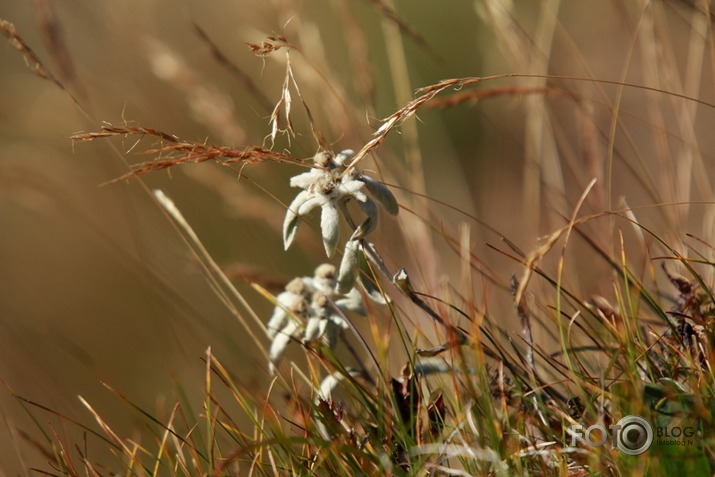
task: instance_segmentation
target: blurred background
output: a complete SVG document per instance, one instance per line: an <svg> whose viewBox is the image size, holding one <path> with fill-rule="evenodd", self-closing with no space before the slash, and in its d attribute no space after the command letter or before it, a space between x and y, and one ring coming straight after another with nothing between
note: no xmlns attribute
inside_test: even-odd
<svg viewBox="0 0 715 477"><path fill-rule="evenodd" d="M246 283L253 280L275 293L294 275L308 275L325 257L315 228L301 227L295 247L284 253L280 232L285 206L295 194L286 181L302 168L274 163L228 168L213 163L191 164L116 182L134 164L154 159L141 151L158 146L154 138L118 137L72 144L72 134L98 130L105 123L155 128L189 141L213 143L240 149L261 145L305 160L318 150L298 92L310 109L316 125L334 150L363 147L382 120L413 100L415 90L449 78L517 74L555 77L505 77L446 92L421 108L360 165L393 186L403 208L398 218L384 217L375 239L392 268L407 267L417 288L439 296L460 296L504 325L515 320L507 283L522 267L485 244L506 250L502 236L527 253L539 244L539 238L565 224L591 180L597 178L578 215L642 206L632 216L684 254L693 249L712 257L713 217L713 34L709 3L683 0L603 2L481 0L453 2L369 0L53 1L0 1L0 13L62 87L33 73L36 63L8 40L0 48L0 377L7 389L0 392L0 475L23 475L31 466L49 470L49 458L36 448L42 437L14 393L91 426L92 418L76 397L81 394L121 434L131 436L138 427L137 413L99 383L106 382L140 406L161 412L174 404L178 382L199 404L207 348L246 382L260 387L269 381L260 348L212 290L198 261L147 190L161 187L176 203L208 249L260 317L269 317L272 306ZM651 256L665 253L624 220L600 218L581 227L606 252L618 251L623 233L637 273L652 273ZM584 294L609 295L613 271L589 246L575 239L568 252L566 284ZM295 85L291 84L293 136L280 133L272 145L270 116L282 93L289 51ZM29 406L41 425L81 444L81 434L51 413ZM266 56L256 56L246 43L259 44L280 35L291 45ZM466 265L459 244L475 257ZM556 256L544 259L544 268L553 267ZM99 461L102 448L89 449Z"/></svg>

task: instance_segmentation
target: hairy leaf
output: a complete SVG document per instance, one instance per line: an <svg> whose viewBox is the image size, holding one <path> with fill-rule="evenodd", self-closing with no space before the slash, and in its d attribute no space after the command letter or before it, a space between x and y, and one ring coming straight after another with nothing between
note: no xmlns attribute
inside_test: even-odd
<svg viewBox="0 0 715 477"><path fill-rule="evenodd" d="M399 206L397 200L390 190L380 182L366 175L363 175L358 179L365 184L370 193L390 214L395 215L399 212Z"/></svg>

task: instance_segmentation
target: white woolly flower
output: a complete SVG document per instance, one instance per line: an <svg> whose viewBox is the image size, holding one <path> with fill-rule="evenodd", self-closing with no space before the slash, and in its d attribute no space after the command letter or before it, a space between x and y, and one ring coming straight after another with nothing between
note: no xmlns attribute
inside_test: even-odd
<svg viewBox="0 0 715 477"><path fill-rule="evenodd" d="M325 263L320 265L315 269L313 277L308 279L309 280L303 279L311 293L317 291L321 292L327 296L332 296L336 278L336 268L334 265Z"/></svg>
<svg viewBox="0 0 715 477"><path fill-rule="evenodd" d="M339 336L348 326L336 309L365 314L365 308L360 294L355 288L346 294L335 293L336 279L336 267L330 264L321 264L316 268L313 277L299 277L290 281L283 291L276 296L276 305L267 325L267 335L272 340L269 352L269 367L271 374L275 373L277 365L291 341L301 341L306 344L321 340L332 349L336 346ZM330 303L334 299L334 305Z"/></svg>
<svg viewBox="0 0 715 477"><path fill-rule="evenodd" d="M311 315L306 326L303 342L308 343L322 339L327 347L334 349L341 333L348 328L347 323L335 311L324 294L320 292L316 292L313 296L311 307Z"/></svg>
<svg viewBox="0 0 715 477"><path fill-rule="evenodd" d="M355 170L347 171L345 165L348 159L354 154L352 150L344 150L332 158L327 152L319 152L314 158L315 168L290 178L290 186L302 189L288 207L283 226L283 235L285 250L289 248L293 241L301 218L320 206L321 210L321 230L324 247L328 258L334 254L339 237L339 222L340 208L351 198L356 200L367 217L360 228L359 238L366 235L373 230L377 222L377 208L373 201L362 191L365 187L391 214L396 214L398 210L397 202L391 192L379 182Z"/></svg>
<svg viewBox="0 0 715 477"><path fill-rule="evenodd" d="M298 301L304 299L304 295L308 292L303 280L296 278L286 285L285 290L276 296L276 304L273 313L266 326L266 332L268 337L273 339L279 331L285 327L289 319L290 310L296 306Z"/></svg>

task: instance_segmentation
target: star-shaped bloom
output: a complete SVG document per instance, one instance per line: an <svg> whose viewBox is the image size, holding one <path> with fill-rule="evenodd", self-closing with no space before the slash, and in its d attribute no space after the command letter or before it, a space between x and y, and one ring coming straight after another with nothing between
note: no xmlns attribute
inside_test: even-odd
<svg viewBox="0 0 715 477"><path fill-rule="evenodd" d="M339 220L340 210L348 200L355 199L367 217L356 233L363 237L373 230L377 222L377 207L370 197L362 190L367 189L390 213L395 214L398 210L397 202L391 192L379 182L353 169L348 171L344 164L354 154L352 150L345 150L333 157L326 152L319 152L314 158L315 167L308 171L292 177L290 181L291 186L303 189L294 199L288 208L283 226L283 238L286 251L294 240L301 217L305 216L318 207L321 207L321 229L323 244L328 258L334 254L339 237Z"/></svg>
<svg viewBox="0 0 715 477"><path fill-rule="evenodd" d="M272 315L267 324L267 335L272 340L269 351L269 367L271 374L275 373L278 364L291 341L301 341L306 344L322 339L324 343L332 349L337 343L337 338L348 327L336 308L365 315L365 308L360 293L354 288L347 294L336 293L336 268L331 264L322 264L316 268L313 276L299 277L295 278L288 283L283 291L276 296L276 305Z"/></svg>
<svg viewBox="0 0 715 477"><path fill-rule="evenodd" d="M303 339L303 343L306 344L322 339L330 349L334 349L338 338L342 332L348 328L347 324L335 311L324 294L320 292L316 292L312 297L311 310L311 315L307 322Z"/></svg>

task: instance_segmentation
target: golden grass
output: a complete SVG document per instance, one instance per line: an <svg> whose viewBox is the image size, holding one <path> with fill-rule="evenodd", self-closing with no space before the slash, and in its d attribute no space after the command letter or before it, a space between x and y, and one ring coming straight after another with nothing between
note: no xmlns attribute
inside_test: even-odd
<svg viewBox="0 0 715 477"><path fill-rule="evenodd" d="M122 151L115 140L73 145L76 152L133 162L138 150L153 158L106 171L101 190L138 184L129 195L167 212L166 230L182 241L180 264L193 269L234 322L202 317L213 333L188 339L206 350L200 381L179 381L169 404L151 410L111 387L141 423L133 433L118 429L90 398L80 398L93 424L10 389L9 393L37 424L34 433L12 430L17 445L41 450L41 458L21 465L49 475L160 475L357 475L362 472L390 475L656 475L686 469L693 475L710 474L713 465L712 400L713 252L712 124L715 96L711 90L714 53L710 6L705 2L635 2L580 7L553 0L529 6L488 0L474 2L468 15L455 5L436 12L383 0L359 4L343 1L329 7L285 1L280 9L251 5L233 36L223 37L194 11L185 27L193 35L183 48L161 34L116 36L120 58L139 56L153 87L136 89L153 121L101 122L111 115L135 118L136 103L126 111L99 109L94 102L125 84L119 77L104 86L86 83L69 28L50 2L38 2L39 22L56 75L7 20L0 28L31 71L71 99L89 132L65 134L76 143L119 137ZM300 338L310 321L299 308L287 310L295 332L286 338L287 355L275 378L267 376L263 318L280 299L261 285L307 275L322 260L319 228L309 216L291 252L282 253L276 227L264 225L284 213L289 195L287 178L312 166L305 158L350 148L358 151L335 181L361 170L394 189L401 208L396 220L382 214L377 231L355 244L366 290L387 304L365 301L366 318L339 311L345 325L336 346ZM572 440L571 425L608 425L629 414L642 414L662 429L688 425L697 429L697 445L678 447L656 446L641 458ZM162 278L162 262L131 262L169 302L192 303L174 291L185 276ZM200 182L203 193L235 208L246 221L211 234L203 221L222 218L222 208L180 192ZM450 9L454 32L478 23L480 32L472 38L439 37L437 17ZM348 203L341 227L355 234L359 210ZM231 345L245 348L252 366L230 356ZM148 212L126 206L128 224ZM262 8L269 8L274 31L261 24ZM229 234L253 238L231 250ZM87 439L56 429L57 423L88 434ZM96 444L114 458L89 456ZM145 194L156 187L175 189L166 193ZM249 189L239 202L228 196Z"/></svg>

